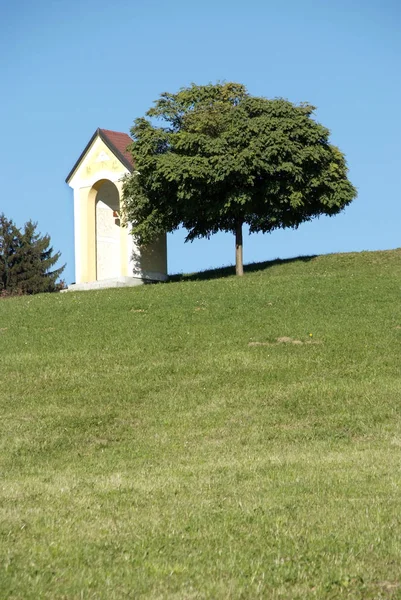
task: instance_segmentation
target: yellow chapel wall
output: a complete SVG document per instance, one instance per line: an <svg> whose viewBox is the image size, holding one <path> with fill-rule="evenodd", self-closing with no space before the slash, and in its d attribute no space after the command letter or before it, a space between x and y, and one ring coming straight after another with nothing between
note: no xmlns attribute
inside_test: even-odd
<svg viewBox="0 0 401 600"><path fill-rule="evenodd" d="M95 209L97 193L102 183L106 180L110 181L116 185L121 203L122 185L121 177L128 172L126 168L98 136L81 162L69 183L74 189L75 255L76 283L96 281L96 213ZM120 239L120 270L122 275L128 275L127 244L128 230L121 226Z"/></svg>
<svg viewBox="0 0 401 600"><path fill-rule="evenodd" d="M70 185L74 188L73 181L79 181L81 187L90 186L96 181L103 172L109 172L113 177L112 182L117 176L128 172L126 168L101 139L98 136L82 161L71 180Z"/></svg>

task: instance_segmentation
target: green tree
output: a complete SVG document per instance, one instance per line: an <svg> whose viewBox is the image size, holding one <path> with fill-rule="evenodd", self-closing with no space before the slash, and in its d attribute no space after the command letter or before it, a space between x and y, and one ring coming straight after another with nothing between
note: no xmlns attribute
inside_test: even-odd
<svg viewBox="0 0 401 600"><path fill-rule="evenodd" d="M25 224L23 229L19 230L15 225L2 214L0 218L0 292L31 294L56 291L61 288L57 281L64 269L65 265L58 268L52 269L59 260L61 255L59 252L53 253L53 249L50 244L50 236L41 234L36 231L37 224L30 220Z"/></svg>
<svg viewBox="0 0 401 600"><path fill-rule="evenodd" d="M4 214L0 214L0 293L11 290L17 289L19 269L19 254L21 237L19 232L12 220L8 220Z"/></svg>
<svg viewBox="0 0 401 600"><path fill-rule="evenodd" d="M144 117L136 120L131 130L133 141L130 147L135 164L135 171L124 180L123 192L126 220L132 222L132 232L140 244L150 243L164 231L170 232L182 225L187 229L186 241L201 237L207 237L219 231L233 232L236 240L236 274L243 275L243 225L248 224L250 232L270 232L278 228L294 227L317 216L338 214L356 195L356 190L348 179L345 157L338 148L329 143L329 130L312 118L315 107L305 103L297 105L283 99L269 99L250 96L243 85L235 83L185 87L175 94L163 93ZM159 119L162 125L154 124Z"/></svg>

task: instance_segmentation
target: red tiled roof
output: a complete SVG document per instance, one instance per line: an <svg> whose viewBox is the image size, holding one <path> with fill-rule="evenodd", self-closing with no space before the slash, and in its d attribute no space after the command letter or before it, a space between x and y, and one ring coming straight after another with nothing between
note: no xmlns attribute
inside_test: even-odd
<svg viewBox="0 0 401 600"><path fill-rule="evenodd" d="M128 134L104 129L99 129L100 132L107 138L111 145L115 147L123 156L129 163L133 168L133 163L131 154L127 150L127 146L132 143L132 140Z"/></svg>

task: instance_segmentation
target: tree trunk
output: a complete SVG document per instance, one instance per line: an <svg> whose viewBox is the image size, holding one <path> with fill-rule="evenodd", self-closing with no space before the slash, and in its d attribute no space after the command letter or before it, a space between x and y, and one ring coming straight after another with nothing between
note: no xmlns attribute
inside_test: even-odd
<svg viewBox="0 0 401 600"><path fill-rule="evenodd" d="M242 225L242 221L238 221L236 225L235 235L236 241L236 275L241 276L244 274L243 268L243 246Z"/></svg>

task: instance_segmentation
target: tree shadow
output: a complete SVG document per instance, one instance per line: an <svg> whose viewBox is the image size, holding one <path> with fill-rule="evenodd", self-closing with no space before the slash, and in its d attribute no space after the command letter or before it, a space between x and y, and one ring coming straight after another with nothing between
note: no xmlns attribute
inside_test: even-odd
<svg viewBox="0 0 401 600"><path fill-rule="evenodd" d="M169 276L169 282L196 281L200 281L216 279L228 277L235 275L235 266L228 266L219 268L207 270L195 273L185 274L175 274ZM316 255L309 255L307 256L302 256L285 259L276 259L269 261L260 262L244 265L244 273L250 273L259 271L263 271L277 265L287 264L295 262L309 262L318 256Z"/></svg>

